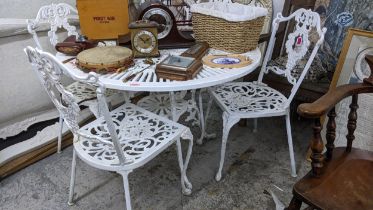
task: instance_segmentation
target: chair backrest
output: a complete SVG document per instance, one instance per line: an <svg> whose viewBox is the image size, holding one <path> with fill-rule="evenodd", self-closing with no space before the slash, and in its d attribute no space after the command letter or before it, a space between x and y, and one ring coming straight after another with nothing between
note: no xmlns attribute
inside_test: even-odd
<svg viewBox="0 0 373 210"><path fill-rule="evenodd" d="M35 19L33 20L27 20L27 26L28 32L32 35L37 47L40 49L43 49L40 43L39 39L37 35L36 30L41 24L46 23L50 24L50 29L48 33L49 40L52 46L55 46L58 42L58 37L57 32L58 28L63 28L68 32L68 36L73 35L78 36L75 26L70 25L68 22L68 16L71 14L78 14L77 10L68 4L64 3L60 3L58 4L54 4L43 6L40 8Z"/></svg>
<svg viewBox="0 0 373 210"><path fill-rule="evenodd" d="M324 40L324 36L326 32L326 28L321 29L320 22L320 18L319 14L310 10L299 9L288 17L284 17L279 12L273 22L271 36L268 47L259 76L258 82L262 82L264 74L269 72L270 70L279 75L286 77L288 82L293 86L286 105L289 106L305 76L308 71L310 66L314 59L319 48ZM295 22L295 27L293 32L289 33L288 38L285 44L287 55L288 57L285 69L275 66L268 67L267 65L273 50L277 31L280 23L283 22L292 20L294 18ZM309 58L303 70L298 79L292 76L291 72L299 61L305 56L311 44L309 36L312 29L315 29L318 34L319 38L315 45Z"/></svg>
<svg viewBox="0 0 373 210"><path fill-rule="evenodd" d="M67 91L62 83L63 78L65 73L62 66L55 60L53 56L48 53L45 53L31 47L26 47L25 51L32 66L42 85L55 106L60 113L64 118L67 125L70 130L75 134L79 128L78 122L78 118L80 109L78 104L74 96L71 92Z"/></svg>
<svg viewBox="0 0 373 210"><path fill-rule="evenodd" d="M64 118L65 122L74 135L74 140L78 140L79 137L82 136L95 142L114 147L118 156L119 164L123 165L130 162L132 160L127 159L121 147L116 133L114 124L111 117L104 94L105 94L105 89L100 82L96 73L90 72L87 76L79 77L70 74L67 68L51 54L38 49L37 48L27 47L25 51L32 66L39 78L43 86L54 104L60 113ZM75 80L89 84L97 87L97 95L99 102L99 112L101 112L106 122L107 129L111 137L111 140L102 139L96 136L86 134L79 131L78 117L80 109L73 94L67 90L62 83L62 80L64 76L70 77Z"/></svg>

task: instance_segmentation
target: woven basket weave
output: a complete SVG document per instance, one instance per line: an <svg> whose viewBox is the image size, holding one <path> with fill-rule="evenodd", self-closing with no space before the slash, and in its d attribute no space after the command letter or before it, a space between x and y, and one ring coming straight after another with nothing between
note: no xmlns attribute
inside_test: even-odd
<svg viewBox="0 0 373 210"><path fill-rule="evenodd" d="M198 13L192 13L193 30L197 41L205 41L209 43L210 47L221 50L233 53L244 53L255 49L257 46L264 22L265 17L260 17L252 20L239 22L234 22L228 21L224 19L206 15Z"/></svg>

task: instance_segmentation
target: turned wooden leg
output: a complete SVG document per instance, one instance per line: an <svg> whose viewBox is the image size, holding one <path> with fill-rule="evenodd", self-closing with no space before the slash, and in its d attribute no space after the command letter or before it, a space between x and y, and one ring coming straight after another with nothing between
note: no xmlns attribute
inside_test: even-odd
<svg viewBox="0 0 373 210"><path fill-rule="evenodd" d="M294 196L293 197L288 207L283 210L300 210L302 203L302 201L298 199Z"/></svg>
<svg viewBox="0 0 373 210"><path fill-rule="evenodd" d="M315 119L315 124L313 128L314 132L313 139L312 137L311 144L311 148L312 152L311 157L312 172L315 177L316 177L320 176L323 165L324 157L322 153L323 151L324 146L320 133L322 128L321 125L319 117L318 119Z"/></svg>
<svg viewBox="0 0 373 210"><path fill-rule="evenodd" d="M329 119L327 125L327 130L326 134L327 144L325 145L327 149L326 154L326 158L327 160L331 160L334 147L334 143L336 135L336 124L335 119L336 115L335 108L333 108L329 111L328 115Z"/></svg>
<svg viewBox="0 0 373 210"><path fill-rule="evenodd" d="M354 132L357 126L357 119L358 99L358 95L356 94L352 96L352 101L349 107L350 107L350 112L348 116L348 122L347 126L348 130L348 134L346 136L347 140L347 144L346 151L351 153L352 143L355 138Z"/></svg>

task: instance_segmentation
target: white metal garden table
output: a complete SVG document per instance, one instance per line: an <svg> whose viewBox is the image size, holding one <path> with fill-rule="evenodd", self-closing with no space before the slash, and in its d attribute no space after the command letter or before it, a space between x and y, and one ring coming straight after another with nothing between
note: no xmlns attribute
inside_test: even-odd
<svg viewBox="0 0 373 210"><path fill-rule="evenodd" d="M158 78L155 73L155 65L170 55L179 55L187 49L160 50L161 56L158 58L153 58L154 65L145 64L143 59L135 59L135 65L126 71L125 72L104 74L100 76L100 81L104 84L106 88L125 91L165 92L169 92L170 94L172 117L174 121L178 120L176 108L175 91L181 91L201 89L210 87L232 81L240 78L252 72L259 66L261 59L261 53L258 48L254 50L243 54L252 60L251 64L243 68L227 69L210 68L206 66L200 71L194 79L186 81L174 81L166 79ZM70 72L72 74L79 77L87 75L75 65L75 60L71 60L65 64ZM199 107L201 128L202 132L201 137L197 142L202 144L202 139L205 135L203 115L202 97L200 91L199 98ZM228 54L226 52L210 49L208 54ZM62 61L63 61L71 57L58 53L57 54L57 58ZM134 74L137 75L125 82L122 81Z"/></svg>
<svg viewBox="0 0 373 210"><path fill-rule="evenodd" d="M201 89L210 87L232 81L240 78L252 72L259 66L261 59L261 53L258 48L245 54L244 55L252 59L252 63L246 67L231 69L221 69L211 68L204 66L194 79L186 81L173 81L156 77L155 71L155 65L160 62L169 55L178 55L187 49L161 50L161 56L158 58L154 58L155 64L151 65L143 63L144 59L136 59L133 67L124 72L118 73L103 74L99 78L101 82L106 88L125 91L130 91L165 92L169 92L170 96L172 116L172 120L177 121L175 91L181 91ZM83 77L87 76L87 73L80 70L75 64L75 60L71 60L65 64L68 70L73 75L77 77ZM202 91L200 91L199 98L199 107L200 117L201 129L202 133L200 139L196 141L202 144L202 140L205 136L205 132L202 97ZM179 139L177 142L177 151L180 167L183 168L181 144ZM62 61L71 58L58 53L57 58ZM224 52L210 49L208 53L211 54L226 54ZM127 81L123 82L123 80L134 74L137 75ZM197 106L195 100L193 105Z"/></svg>

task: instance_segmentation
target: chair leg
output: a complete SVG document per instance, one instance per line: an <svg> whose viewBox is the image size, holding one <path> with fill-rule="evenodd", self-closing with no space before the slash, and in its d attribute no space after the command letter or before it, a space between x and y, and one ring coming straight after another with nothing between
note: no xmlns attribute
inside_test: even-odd
<svg viewBox="0 0 373 210"><path fill-rule="evenodd" d="M293 145L291 129L290 119L290 115L291 114L287 113L286 118L286 126L288 142L289 151L291 167L291 176L293 177L297 177L296 170L295 160L294 155Z"/></svg>
<svg viewBox="0 0 373 210"><path fill-rule="evenodd" d="M183 168L181 168L181 181L182 191L184 195L190 195L192 191L192 185L190 181L188 179L186 173L191 155L193 146L193 136L191 132L190 131L186 133L185 132L182 136L182 139L188 140L189 142L187 154L184 161L183 166Z"/></svg>
<svg viewBox="0 0 373 210"><path fill-rule="evenodd" d="M293 197L288 207L283 210L300 210L302 203L302 201L298 199L294 196Z"/></svg>
<svg viewBox="0 0 373 210"><path fill-rule="evenodd" d="M178 139L176 143L177 147L177 151L178 161L180 169L181 179L181 185L183 194L188 195L192 194L191 193L192 184L191 184L186 175L186 171L189 161L191 153L191 148L192 144L189 144L189 146L186 158L185 163L183 161L183 157L180 139ZM186 163L187 165L184 164ZM191 139L193 139L192 137Z"/></svg>
<svg viewBox="0 0 373 210"><path fill-rule="evenodd" d="M60 113L59 121L59 125L60 125L59 129L58 138L57 153L61 153L61 151L62 137L63 129L64 119L62 115Z"/></svg>
<svg viewBox="0 0 373 210"><path fill-rule="evenodd" d="M132 209L131 204L130 192L129 189L128 176L131 171L118 171L117 173L121 174L123 178L123 182L125 197L126 206L126 210L130 210Z"/></svg>
<svg viewBox="0 0 373 210"><path fill-rule="evenodd" d="M240 118L237 118L229 116L228 113L224 112L223 115L223 126L222 143L220 159L219 168L217 173L215 177L216 181L220 181L222 176L222 170L224 163L225 154L226 150L226 145L229 133L230 130L232 126L238 122L239 122Z"/></svg>
<svg viewBox="0 0 373 210"><path fill-rule="evenodd" d="M253 133L256 133L257 131L257 127L258 119L256 118L254 118L254 122Z"/></svg>
<svg viewBox="0 0 373 210"><path fill-rule="evenodd" d="M72 161L71 172L70 185L69 196L68 205L72 206L73 205L74 205L73 201L74 193L75 177L76 173L76 152L74 148L73 149L73 156Z"/></svg>

